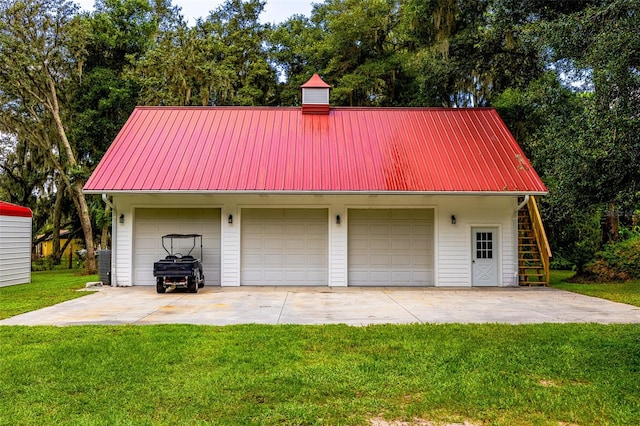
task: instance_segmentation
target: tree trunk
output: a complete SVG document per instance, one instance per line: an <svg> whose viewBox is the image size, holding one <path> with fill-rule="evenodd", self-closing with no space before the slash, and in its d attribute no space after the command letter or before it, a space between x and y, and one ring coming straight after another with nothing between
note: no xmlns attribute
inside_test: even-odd
<svg viewBox="0 0 640 426"><path fill-rule="evenodd" d="M616 242L619 238L619 216L616 210L616 205L613 203L608 203L608 209L606 215L603 243L606 243L611 241Z"/></svg>
<svg viewBox="0 0 640 426"><path fill-rule="evenodd" d="M90 214L86 199L82 191L83 183L81 180L76 180L71 186L71 190L74 202L77 208L85 241L85 247L87 251L86 260L86 272L94 275L97 271L94 248L92 227ZM49 108L56 126L57 131L67 156L67 162L72 170L78 165L74 153L68 140L60 114L57 93L53 79L49 77L48 82L51 96Z"/></svg>
<svg viewBox="0 0 640 426"><path fill-rule="evenodd" d="M62 253L60 247L60 233L62 213L62 204L66 187L62 179L60 179L56 196L56 200L54 205L53 218L52 251L53 264L56 265L60 264Z"/></svg>
<svg viewBox="0 0 640 426"><path fill-rule="evenodd" d="M86 200L82 191L83 183L80 181L76 181L73 185L74 198L77 200L78 211L83 232L85 239L85 247L87 251L86 258L85 267L87 274L93 274L97 273L97 268L94 249L92 224L89 209Z"/></svg>

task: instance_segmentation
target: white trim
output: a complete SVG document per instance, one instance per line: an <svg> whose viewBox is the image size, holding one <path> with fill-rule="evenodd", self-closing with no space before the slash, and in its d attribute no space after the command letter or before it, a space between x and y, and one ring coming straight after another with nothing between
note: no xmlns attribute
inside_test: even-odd
<svg viewBox="0 0 640 426"><path fill-rule="evenodd" d="M118 246L117 241L118 223L118 219L117 210L113 204L111 210L112 214L111 239L111 260L110 281L112 287L118 286L117 277L117 273L116 269L118 266L116 260L116 251Z"/></svg>

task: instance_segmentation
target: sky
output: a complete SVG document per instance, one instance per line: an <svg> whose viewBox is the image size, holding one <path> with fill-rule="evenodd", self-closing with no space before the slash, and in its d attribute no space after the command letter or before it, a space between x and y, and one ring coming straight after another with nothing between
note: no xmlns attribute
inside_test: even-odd
<svg viewBox="0 0 640 426"><path fill-rule="evenodd" d="M266 23L280 23L295 14L302 14L310 17L312 7L312 3L321 3L321 0L267 0L264 10L260 18L261 22ZM225 1L223 0L172 0L172 4L182 7L182 13L185 18L190 24L194 23L196 18L200 17L204 18L208 16L210 10L215 9ZM75 3L79 4L82 10L92 11L95 0L74 0Z"/></svg>

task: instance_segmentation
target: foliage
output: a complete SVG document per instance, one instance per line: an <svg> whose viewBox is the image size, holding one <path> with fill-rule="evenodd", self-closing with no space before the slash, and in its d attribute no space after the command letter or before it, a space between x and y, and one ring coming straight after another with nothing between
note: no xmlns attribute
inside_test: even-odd
<svg viewBox="0 0 640 426"><path fill-rule="evenodd" d="M275 71L269 63L263 43L266 37L267 26L259 23L258 18L264 7L264 1L254 0L243 2L239 0L228 0L205 19L199 19L194 27L190 28L183 22L160 34L157 40L128 73L142 88L140 100L145 104L180 105L266 105L271 103L275 94Z"/></svg>
<svg viewBox="0 0 640 426"><path fill-rule="evenodd" d="M90 215L82 189L84 182L77 173L83 167L78 160L78 150L69 136L68 127L72 121L70 111L72 94L81 77L89 26L77 14L77 6L64 0L27 0L14 2L4 1L0 3L0 55L0 107L4 111L0 118L0 130L42 151L61 181L60 190L68 190L75 205L85 238L85 243L88 250L87 267L90 272L95 271L95 259L93 255L93 237Z"/></svg>
<svg viewBox="0 0 640 426"><path fill-rule="evenodd" d="M31 207L36 213L37 232L48 222L58 191L63 190L62 217L81 222L87 235L89 208L94 228L108 223L108 214L99 203L81 201L81 185L95 167L135 105L300 105L300 86L316 71L332 86L332 105L371 106L495 106L550 190L541 207L554 254L580 270L605 241L617 238L618 230L631 229L631 214L620 215L620 224L612 223L611 211L634 212L640 207L640 44L640 21L636 1L483 0L471 2L451 0L329 0L315 4L310 17L294 16L277 26L260 23L265 0L228 0L190 26L170 0L97 0L94 13L80 13L75 5L65 0L1 0L0 39L0 197Z"/></svg>
<svg viewBox="0 0 640 426"><path fill-rule="evenodd" d="M4 287L0 287L0 319L39 309L89 294L91 292L81 292L75 291L85 286L86 282L97 280L97 276L81 275L78 270L56 270L43 272L32 272L32 283ZM5 423L0 420L0 424Z"/></svg>
<svg viewBox="0 0 640 426"><path fill-rule="evenodd" d="M608 282L625 281L631 279L640 279L640 236L636 236L616 243L609 243L604 246L603 250L596 253L594 260L587 265L581 278L586 280L600 282Z"/></svg>
<svg viewBox="0 0 640 426"><path fill-rule="evenodd" d="M576 200L581 204L613 203L624 209L634 209L640 201L640 169L629 165L640 165L640 141L637 136L640 129L640 117L637 113L640 107L640 35L637 30L640 25L640 16L637 12L637 2L630 0L618 0L610 2L598 2L573 15L571 19L562 19L545 24L544 40L549 48L550 60L554 61L560 71L574 72L581 76L589 96L583 96L584 112L578 116L572 137L575 142L571 147L574 161L567 165L575 186L574 192L581 194Z"/></svg>

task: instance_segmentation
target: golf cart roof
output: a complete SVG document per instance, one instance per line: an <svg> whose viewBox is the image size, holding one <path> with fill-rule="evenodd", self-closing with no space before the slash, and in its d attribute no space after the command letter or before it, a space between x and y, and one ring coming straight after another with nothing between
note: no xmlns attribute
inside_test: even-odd
<svg viewBox="0 0 640 426"><path fill-rule="evenodd" d="M202 235L200 234L168 234L166 235L165 235L161 238L189 238L202 237Z"/></svg>

